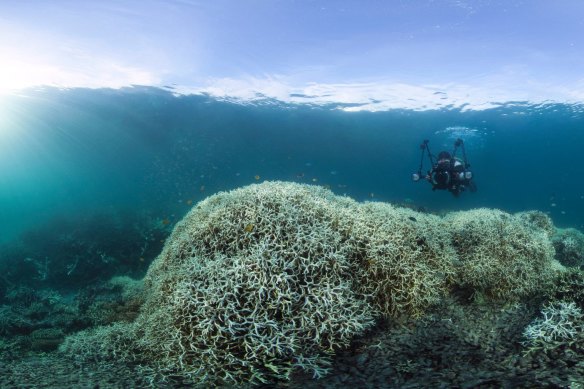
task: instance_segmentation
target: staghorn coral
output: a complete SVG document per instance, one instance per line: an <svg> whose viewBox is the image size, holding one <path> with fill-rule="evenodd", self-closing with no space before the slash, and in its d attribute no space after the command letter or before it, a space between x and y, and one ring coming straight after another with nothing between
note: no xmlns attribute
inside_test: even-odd
<svg viewBox="0 0 584 389"><path fill-rule="evenodd" d="M338 209L355 206L352 201L336 198L326 190L290 184L266 183L211 197L204 201L186 216L172 235L163 252L151 267L145 281L153 292L143 311L151 318L157 317L165 324L154 327L145 324L144 348L157 355L160 338L177 354L168 356L161 367L173 369L178 358L182 371L189 371L200 380L218 381L233 384L244 381L259 382L287 377L295 366L321 374L327 360L320 355L347 345L354 335L361 332L373 323L373 313L363 298L352 289L351 268L342 235L332 227L338 222Z"/></svg>
<svg viewBox="0 0 584 389"><path fill-rule="evenodd" d="M107 362L114 359L140 365L146 375L160 374L163 378L178 377L188 384L206 387L215 385L238 386L289 379L294 370L309 371L317 378L325 373L333 353L349 344L352 339L373 325L376 317L419 316L446 294L452 286L461 285L494 297L511 300L533 291L535 284L547 281L551 273L551 246L546 234L536 226L499 211L482 210L456 214L443 218L378 203L360 204L319 187L279 182L265 182L207 198L192 209L176 227L158 258L153 262L144 280L145 302L133 323L118 323L77 334L67 339L60 350L81 358Z"/></svg>
<svg viewBox="0 0 584 389"><path fill-rule="evenodd" d="M558 228L556 232L552 237L552 241L556 251L556 259L565 266L572 267L584 267L584 235L579 230L572 228L562 229Z"/></svg>
<svg viewBox="0 0 584 389"><path fill-rule="evenodd" d="M105 325L112 324L119 321L132 322L137 316L141 307L144 302L143 283L141 280L135 280L126 276L117 276L102 285L88 288L77 296L78 310L92 323L99 325Z"/></svg>
<svg viewBox="0 0 584 389"><path fill-rule="evenodd" d="M523 333L524 339L523 344L529 353L539 350L547 351L559 347L564 346L577 341L581 341L583 337L582 333L584 330L584 315L581 310L574 302L562 301L547 304L541 311L542 317L536 319L529 325L525 329Z"/></svg>
<svg viewBox="0 0 584 389"><path fill-rule="evenodd" d="M142 361L140 354L141 350L136 347L136 340L139 335L136 331L134 323L115 323L110 325L97 327L76 333L67 337L63 343L59 346L59 351L63 354L68 355L76 361L81 363L90 362L94 363L103 361L107 366L113 359L117 362L128 363Z"/></svg>
<svg viewBox="0 0 584 389"><path fill-rule="evenodd" d="M334 197L330 192L314 187L277 183L266 183L214 196L200 203L177 226L161 254L152 265L145 279L148 298L138 319L126 333L136 332L135 343L143 360L152 361L156 369L172 374L180 374L203 386L212 384L233 385L244 382L257 383L288 378L294 368L304 369L318 376L325 373L329 354L347 345L354 336L373 324L374 310L366 303L366 298L355 291L353 273L354 269L348 261L349 246L339 231L339 209L355 207L354 201ZM95 333L68 345L63 350L72 350L94 341L99 334ZM119 354L119 346L113 345L105 350L107 355ZM111 340L123 339L112 335Z"/></svg>
<svg viewBox="0 0 584 389"><path fill-rule="evenodd" d="M24 334L31 332L32 322L29 318L19 314L13 307L6 305L0 305L0 336L14 336L15 334L26 333Z"/></svg>
<svg viewBox="0 0 584 389"><path fill-rule="evenodd" d="M550 217L546 214L540 211L525 211L514 214L515 217L529 228L534 229L542 230L549 236L547 237L552 237L556 231L556 229Z"/></svg>
<svg viewBox="0 0 584 389"><path fill-rule="evenodd" d="M389 204L377 203L366 203L352 211L351 215L344 220L350 220L350 238L352 261L358 264L358 288L361 293L372 296L371 302L384 316L395 317L406 314L416 316L421 315L427 307L439 301L448 291L448 286L454 275L455 252L449 244L449 237L447 227L438 216L419 213L409 209L395 207Z"/></svg>
<svg viewBox="0 0 584 389"><path fill-rule="evenodd" d="M42 351L51 351L57 348L62 342L64 338L64 334L62 330L57 328L42 328L44 329L39 329L32 332L29 337L30 347L31 350Z"/></svg>
<svg viewBox="0 0 584 389"><path fill-rule="evenodd" d="M549 286L555 275L552 266L554 251L546 231L533 224L526 224L523 217L518 217L498 210L476 209L468 211L450 213L443 219L449 224L452 245L458 254L457 279L456 284L493 297L506 300L515 300L540 290L544 290Z"/></svg>
<svg viewBox="0 0 584 389"><path fill-rule="evenodd" d="M565 300L572 301L577 304L580 308L584 309L584 271L580 270L577 268L568 268L563 272L553 281L555 282L548 292L547 298L552 301L560 301Z"/></svg>

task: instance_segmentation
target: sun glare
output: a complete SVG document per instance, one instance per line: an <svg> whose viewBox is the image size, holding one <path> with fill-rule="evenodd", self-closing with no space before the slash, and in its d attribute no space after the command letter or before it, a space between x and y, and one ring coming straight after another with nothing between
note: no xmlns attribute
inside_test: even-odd
<svg viewBox="0 0 584 389"><path fill-rule="evenodd" d="M7 94L15 90L37 85L50 85L56 69L50 66L45 66L31 62L26 62L8 58L2 55L3 59L0 63L0 93Z"/></svg>
<svg viewBox="0 0 584 389"><path fill-rule="evenodd" d="M4 95L0 94L0 154L2 154L6 151L4 147L12 134L11 133L12 116L6 100L8 97Z"/></svg>
<svg viewBox="0 0 584 389"><path fill-rule="evenodd" d="M113 59L105 57L90 57L73 65L65 60L60 63L56 63L41 56L37 58L25 58L23 54L0 48L0 94L6 95L28 87L41 86L72 87L84 87L95 88L106 87L117 88L134 84L143 85L156 85L160 83L159 78L153 75L150 71L136 67L124 65Z"/></svg>

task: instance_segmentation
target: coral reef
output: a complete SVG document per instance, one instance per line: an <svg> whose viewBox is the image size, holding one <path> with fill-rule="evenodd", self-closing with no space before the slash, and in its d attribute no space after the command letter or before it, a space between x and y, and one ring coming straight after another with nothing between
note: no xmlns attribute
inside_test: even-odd
<svg viewBox="0 0 584 389"><path fill-rule="evenodd" d="M30 336L30 349L38 351L51 351L57 349L59 345L63 342L65 334L64 335L63 331L57 328L49 328L45 329L39 329L32 332Z"/></svg>
<svg viewBox="0 0 584 389"><path fill-rule="evenodd" d="M76 310L67 303L60 294L52 290L42 290L38 291L25 287L18 287L9 291L4 301L6 305L0 305L0 336L18 336L22 335L27 336L36 330L57 327L69 330L76 325L74 323L77 319Z"/></svg>
<svg viewBox="0 0 584 389"><path fill-rule="evenodd" d="M552 237L552 241L556 251L556 259L565 266L570 267L584 267L584 234L573 228L562 229L558 228L556 232Z"/></svg>
<svg viewBox="0 0 584 389"><path fill-rule="evenodd" d="M9 285L23 285L38 289L50 288L61 291L76 290L91 284L98 284L109 279L118 273L142 278L150 262L160 253L164 240L170 232L171 226L163 223L147 212L101 210L82 214L62 215L37 226L23 234L17 242L6 243L0 250L0 301Z"/></svg>
<svg viewBox="0 0 584 389"><path fill-rule="evenodd" d="M563 351L562 347L555 349L553 354L537 353L526 354L519 345L523 338L524 328L532 322L539 313L539 303L506 303L494 300L478 303L463 296L451 295L429 309L426 315L418 320L410 320L406 324L394 320L383 322L365 336L355 340L349 349L339 352L332 365L330 374L316 382L308 376L296 377L292 386L308 389L341 388L486 388L560 388L577 388L579 383L584 382L584 347L574 344Z"/></svg>
<svg viewBox="0 0 584 389"><path fill-rule="evenodd" d="M531 363L559 375L557 369L568 370L572 377L579 375L578 379L571 379L560 386L571 387L572 382L584 382L584 272L573 267L559 273L554 282L552 288L546 291L544 301L539 307L540 311L524 329L522 333L523 359L534 361Z"/></svg>
<svg viewBox="0 0 584 389"><path fill-rule="evenodd" d="M515 300L548 287L556 274L551 265L554 255L554 251L549 238L549 231L538 226L542 223L525 223L525 216L512 215L498 210L476 209L468 211L451 213L445 216L444 220L450 228L452 245L457 252L457 284L464 287L469 287L478 292L497 298Z"/></svg>
<svg viewBox="0 0 584 389"><path fill-rule="evenodd" d="M144 301L143 282L126 276L117 276L102 284L88 287L78 293L77 298L77 308L80 316L91 322L92 325L106 325L118 322L132 322L138 315L140 309Z"/></svg>
<svg viewBox="0 0 584 389"><path fill-rule="evenodd" d="M579 307L573 302L560 301L547 304L541 311L542 317L536 319L530 325L526 327L523 334L525 339L523 343L529 353L542 348L545 351L572 343L584 341L584 315Z"/></svg>
<svg viewBox="0 0 584 389"><path fill-rule="evenodd" d="M386 317L397 317L404 315L421 316L427 307L437 302L446 295L455 273L452 265L455 258L455 253L449 242L448 226L437 216L419 213L406 208L399 208L383 203L366 203L351 210L351 214L343 217L351 255L351 262L357 264L357 288L363 295L372 296L370 303Z"/></svg>
<svg viewBox="0 0 584 389"><path fill-rule="evenodd" d="M354 267L350 264L345 237L335 228L339 223L339 209L354 207L354 202L336 197L321 188L274 183L258 185L214 196L200 203L177 226L159 257L152 265L145 280L149 296L133 329L139 336L140 357L157 361L157 368L163 371L178 371L205 385L218 383L235 385L244 382L258 383L288 378L294 368L304 369L318 376L324 374L329 360L326 355L346 346L354 336L373 324L373 310L352 284ZM80 344L87 343L77 337Z"/></svg>
<svg viewBox="0 0 584 389"><path fill-rule="evenodd" d="M556 233L556 229L551 218L543 212L539 211L526 211L522 212L519 212L513 215L531 229L532 228L543 230L549 237L551 237Z"/></svg>
<svg viewBox="0 0 584 389"><path fill-rule="evenodd" d="M398 320L422 317L434 305L439 303L455 288L463 288L501 302L514 301L546 289L554 277L553 252L545 217L538 215L511 215L500 211L483 209L451 214L443 218L378 203L360 204L319 187L279 182L266 182L209 197L198 204L178 223L159 256L150 267L144 281L145 300L135 321L127 323L121 321L68 337L60 349L82 360L105 361L113 359L138 364L154 382L159 378L180 377L190 384L238 386L287 380L296 372L306 372L316 377L324 376L335 352L347 347L354 338L373 326L377 319Z"/></svg>
<svg viewBox="0 0 584 389"><path fill-rule="evenodd" d="M132 322L137 316L140 308L143 303L142 282L125 277L116 277L100 286L90 286L78 292L76 296L70 295L65 297L58 292L50 289L36 290L23 286L16 286L9 289L3 300L4 304L0 305L0 342L11 345L11 351L18 353L31 351L46 352L56 349L64 340L65 336L96 325L105 325L120 322Z"/></svg>
<svg viewBox="0 0 584 389"><path fill-rule="evenodd" d="M4 299L4 305L0 305L0 343L10 344L10 351L14 353L29 351L40 351L44 352L55 350L63 340L66 335L87 327L80 324L80 319L74 306L54 290L35 290L25 287L16 287L8 291Z"/></svg>
<svg viewBox="0 0 584 389"><path fill-rule="evenodd" d="M577 304L582 309L584 309L584 272L576 268L568 268L567 270L558 274L552 287L547 293L547 301L571 301Z"/></svg>

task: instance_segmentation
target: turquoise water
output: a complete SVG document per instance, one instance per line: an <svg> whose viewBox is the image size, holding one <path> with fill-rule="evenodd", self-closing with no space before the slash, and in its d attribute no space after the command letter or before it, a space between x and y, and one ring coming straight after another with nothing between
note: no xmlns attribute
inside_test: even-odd
<svg viewBox="0 0 584 389"><path fill-rule="evenodd" d="M384 112L345 112L342 106L290 105L267 99L252 103L221 101L205 95L174 95L170 90L136 87L118 90L54 89L28 90L17 96L3 97L0 106L0 234L2 242L9 242L25 232L57 217L108 211L148 212L153 216L172 223L180 219L192 204L213 193L264 180L284 180L325 185L335 192L363 200L405 203L435 211L491 207L512 212L534 208L550 214L556 226L584 228L584 184L580 178L581 152L584 145L584 111L581 105L508 103L482 111L458 109L424 110L392 110ZM477 193L463 193L458 199L446 192L433 192L426 182L412 183L410 174L418 170L421 140L428 139L434 155L443 149L452 150L454 140L459 137L464 140L478 189Z"/></svg>
<svg viewBox="0 0 584 389"><path fill-rule="evenodd" d="M537 209L548 214L556 227L584 228L584 185L579 178L583 137L584 109L581 105L505 103L486 110L457 108L347 112L356 105L289 104L270 99L222 100L206 95L181 95L170 89L137 87L121 89L37 89L0 100L0 319L0 387L66 387L190 387L194 383L168 377L120 354L103 361L91 344L75 346L76 339L86 340L83 330L107 331L108 324L123 325L139 320L150 296L140 280L160 253L175 224L199 201L217 193L269 179L321 185L361 201L381 201L437 213L486 207L512 212ZM581 338L560 339L553 355L543 351L526 354L524 328L538 318L546 300L570 299L582 309L582 251L584 236L577 230L557 230L547 243L558 261L573 268L557 279L557 290L544 283L533 269L536 293L514 302L487 298L488 291L452 284L447 294L420 318L379 319L370 331L353 339L349 347L335 353L331 373L319 381L303 375L294 376L289 387L420 387L563 386L583 381ZM410 176L420 168L421 144L426 139L433 154L452 149L455 141L462 138L478 190L455 197L447 191L432 191L429 182L413 182ZM505 232L500 239L512 265L495 274L523 279L527 276L514 268L529 241L506 242ZM97 344L107 350L111 336L99 333ZM217 232L202 220L190 219L211 235ZM547 219L535 212L529 220L547 225ZM410 243L416 251L426 241L416 236ZM408 227L419 217L404 213ZM494 232L488 221L481 220L489 235ZM482 246L469 231L469 242ZM538 261L536 249L528 265ZM243 231L254 231L251 222ZM208 243L204 233L198 242ZM430 168L426 159L422 171Z"/></svg>

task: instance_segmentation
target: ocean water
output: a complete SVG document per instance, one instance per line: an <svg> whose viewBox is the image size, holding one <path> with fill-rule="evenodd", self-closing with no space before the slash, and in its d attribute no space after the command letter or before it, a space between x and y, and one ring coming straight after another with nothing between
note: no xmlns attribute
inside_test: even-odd
<svg viewBox="0 0 584 389"><path fill-rule="evenodd" d="M254 102L220 101L205 95L174 95L171 90L135 87L118 90L54 89L26 90L19 96L2 97L0 123L0 240L6 242L30 228L60 215L86 213L109 207L118 210L148 210L156 216L173 222L181 218L193 203L213 193L264 180L282 180L325 185L336 193L362 200L408 203L434 211L491 207L507 211L540 210L549 214L557 226L584 228L584 182L579 178L584 140L584 108L580 105L509 102L487 110L442 109L416 110L398 109L382 112L347 112L337 105L322 106L284 103L267 99ZM478 189L477 193L464 193L457 199L447 192L433 191L426 182L412 183L411 174L417 171L420 163L420 143L427 138L433 154L443 150L452 151L454 140L463 139Z"/></svg>
<svg viewBox="0 0 584 389"><path fill-rule="evenodd" d="M2 374L16 378L0 381L0 385L17 386L28 366L62 366L51 357L65 336L104 322L92 316L86 301L122 301L105 282L112 276L127 275L140 279L161 249L173 226L198 202L215 193L260 182L278 180L325 186L335 193L363 201L381 201L437 213L486 207L511 212L537 210L548 214L556 227L584 230L584 182L580 179L584 142L584 106L576 104L504 102L482 110L451 106L438 109L393 109L381 112L353 111L354 105L285 103L267 98L250 101L178 93L171 88L132 87L119 89L49 88L30 89L0 99L0 319L0 353L12 363ZM515 311L495 306L445 304L433 325L419 333L400 333L405 327L391 328L378 339L391 348L391 359L404 350L395 387L432 382L432 374L417 382L407 364L420 352L413 346L422 340L441 346L446 333L476 334L483 341L494 328L510 340L505 346L516 351L521 330L540 312L538 302L527 302ZM456 197L445 191L432 191L428 182L413 182L410 177L420 167L421 143L427 139L434 155L443 150L452 151L456 139L462 139L478 191ZM468 385L515 385L514 376L529 375L531 386L539 382L536 368L518 362L516 374L511 368L500 381L468 381ZM118 370L108 370L96 365L95 376L109 376L113 381L98 381L102 387L124 387L144 384L136 374L130 381L114 381ZM470 334L464 344L446 343L455 366L458 357L467 360L477 346ZM340 354L349 364L373 365L374 353L365 357L359 352ZM17 343L19 349L49 352L17 364L23 354L9 352ZM340 387L346 374L337 369L326 387ZM69 303L84 313L84 319L65 319ZM72 381L44 382L47 387L83 385L68 375ZM8 311L26 318L26 325L9 318ZM574 362L576 377L584 377L584 368ZM420 369L435 357L429 357L411 369ZM58 335L37 332L60 327ZM303 385L322 387L308 379ZM429 169L428 159L423 159L423 171ZM441 377L442 388L451 382ZM568 374L560 382L570 382Z"/></svg>

